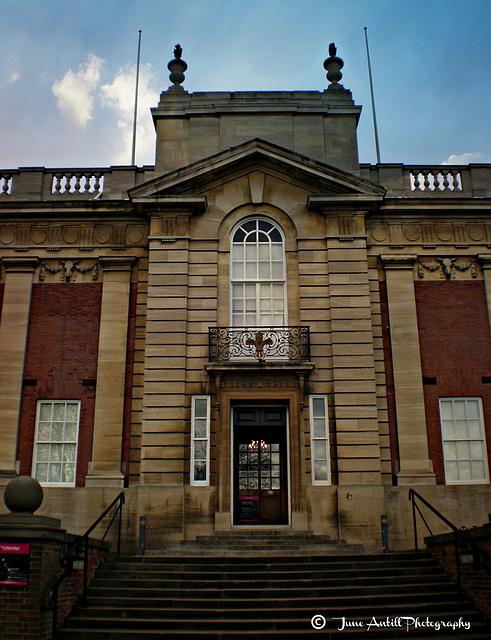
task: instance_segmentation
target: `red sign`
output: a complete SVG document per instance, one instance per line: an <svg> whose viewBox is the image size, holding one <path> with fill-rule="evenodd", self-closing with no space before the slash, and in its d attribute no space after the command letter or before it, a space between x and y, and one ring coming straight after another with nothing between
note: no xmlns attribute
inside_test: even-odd
<svg viewBox="0 0 491 640"><path fill-rule="evenodd" d="M0 584L13 585L27 585L29 572L29 557L30 545L25 543L5 543L0 543Z"/></svg>

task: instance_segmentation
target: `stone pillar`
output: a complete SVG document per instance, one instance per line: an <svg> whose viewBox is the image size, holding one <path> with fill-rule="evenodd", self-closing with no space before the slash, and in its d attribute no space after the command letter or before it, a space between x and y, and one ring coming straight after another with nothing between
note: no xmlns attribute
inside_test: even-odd
<svg viewBox="0 0 491 640"><path fill-rule="evenodd" d="M436 482L428 452L428 447L422 375L413 273L413 267L416 260L416 255L380 256L385 267L391 342L400 466L398 477L398 485L432 484Z"/></svg>
<svg viewBox="0 0 491 640"><path fill-rule="evenodd" d="M25 357L33 276L34 268L38 262L38 258L3 258L3 266L5 270L5 285L0 324L0 423L1 427L0 440L0 475L14 475L18 470L16 460L17 441Z"/></svg>
<svg viewBox="0 0 491 640"><path fill-rule="evenodd" d="M86 480L86 486L115 486L122 487L124 478L121 469L122 441L125 384L126 353L131 275L131 268L135 257L117 256L100 258L103 271L103 288L101 310L94 423L92 460Z"/></svg>
<svg viewBox="0 0 491 640"><path fill-rule="evenodd" d="M480 254L478 258L482 266L487 307L488 315L488 319L491 332L491 253L489 254Z"/></svg>
<svg viewBox="0 0 491 640"><path fill-rule="evenodd" d="M333 379L339 485L382 485L381 471L372 323L364 214L347 210L326 213L332 352Z"/></svg>
<svg viewBox="0 0 491 640"><path fill-rule="evenodd" d="M169 211L169 215L156 215L152 216L149 249L149 258L145 366L144 373L142 440L141 453L141 485L173 486L182 489L185 466L185 432L187 353L189 262L189 243L188 214ZM175 514L182 513L182 506L179 502L181 494L176 493Z"/></svg>

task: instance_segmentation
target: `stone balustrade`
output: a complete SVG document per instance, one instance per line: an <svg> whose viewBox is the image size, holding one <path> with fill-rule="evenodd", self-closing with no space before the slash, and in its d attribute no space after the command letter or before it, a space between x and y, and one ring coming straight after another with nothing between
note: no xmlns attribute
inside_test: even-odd
<svg viewBox="0 0 491 640"><path fill-rule="evenodd" d="M14 170L0 170L0 202L5 199L20 201L54 200L128 199L127 190L154 177L152 165L139 168L131 166L103 168L83 168L77 169L71 168L49 169L42 167L24 167Z"/></svg>
<svg viewBox="0 0 491 640"><path fill-rule="evenodd" d="M105 199L128 199L127 190L155 177L153 166L138 167L122 167L67 169L47 169L43 167L23 168L12 170L0 170L0 199L8 198L14 200L51 200L70 199L74 200ZM388 197L432 198L439 197L491 197L491 165L434 166L391 164L372 165L360 164L360 176L386 188Z"/></svg>

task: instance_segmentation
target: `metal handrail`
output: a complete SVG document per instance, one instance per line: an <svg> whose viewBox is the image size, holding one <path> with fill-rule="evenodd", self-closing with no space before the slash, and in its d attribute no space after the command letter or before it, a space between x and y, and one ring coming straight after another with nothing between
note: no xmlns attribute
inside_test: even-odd
<svg viewBox="0 0 491 640"><path fill-rule="evenodd" d="M462 530L458 528L444 516L424 498L413 489L409 489L408 499L412 502L413 525L415 547L415 551L419 552L416 519L416 511L419 513L423 521L431 536L434 535L424 517L419 507L415 501L415 497L419 500L437 516L442 521L454 531L454 540L456 564L457 583L459 594L462 595L461 567L459 545L459 539L465 541L473 550L473 558L474 568L478 569L481 568L491 575L491 570L488 565L490 557L488 552L482 548L469 536ZM484 559L480 561L481 556Z"/></svg>
<svg viewBox="0 0 491 640"><path fill-rule="evenodd" d="M59 562L63 572L52 585L49 594L48 605L47 609L52 610L52 640L56 640L58 636L58 626L57 622L58 612L58 592L59 588L64 581L73 571L73 564L75 560L83 560L83 577L82 602L86 602L88 581L88 558L89 536L91 533L116 504L118 504L102 538L104 540L116 517L119 513L118 523L117 540L117 555L120 555L121 537L121 521L122 507L125 502L125 495L122 491L97 519L75 543L70 548L67 552L60 557ZM84 552L82 557L74 555L76 551L84 544Z"/></svg>

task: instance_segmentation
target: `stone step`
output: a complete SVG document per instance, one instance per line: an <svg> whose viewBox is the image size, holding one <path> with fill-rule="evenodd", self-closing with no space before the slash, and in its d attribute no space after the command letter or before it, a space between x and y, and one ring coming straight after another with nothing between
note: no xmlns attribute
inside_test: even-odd
<svg viewBox="0 0 491 640"><path fill-rule="evenodd" d="M331 640L396 639L402 637L444 639L447 634L455 640L482 640L491 636L491 631L469 604L461 601L456 588L438 564L428 554L402 553L391 554L348 552L344 554L305 553L306 547L325 548L326 544L314 545L303 544L301 552L290 548L278 554L277 546L259 558L256 550L233 550L224 535L219 549L213 549L207 535L205 545L198 542L193 545L215 552L189 556L188 545L180 546L180 555L158 555L110 558L97 573L90 586L86 605L73 611L60 635L60 640L191 640L240 640L309 638L314 636ZM454 622L460 619L472 626L463 633L436 634L434 625ZM414 626L408 630L396 626L401 617L427 621L427 625ZM325 616L324 629L314 629L311 622L317 616ZM380 619L380 626L373 625L367 637L367 623ZM343 616L348 622L345 629L339 629Z"/></svg>

